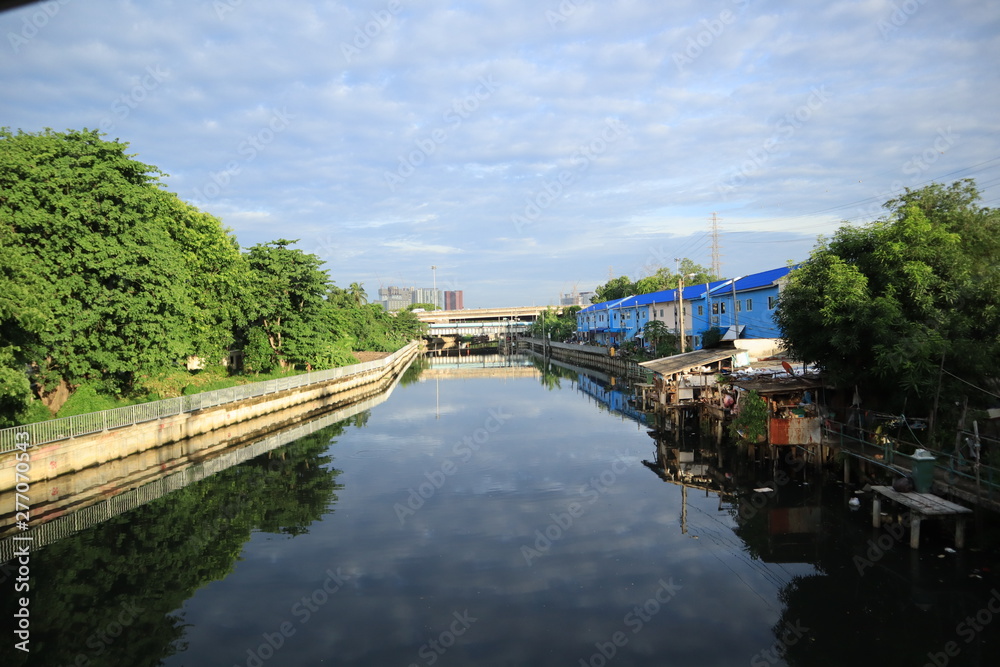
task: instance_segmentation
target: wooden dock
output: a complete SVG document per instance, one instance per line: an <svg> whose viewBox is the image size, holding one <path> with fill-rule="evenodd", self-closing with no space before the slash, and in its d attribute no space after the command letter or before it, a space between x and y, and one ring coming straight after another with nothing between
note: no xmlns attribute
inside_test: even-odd
<svg viewBox="0 0 1000 667"><path fill-rule="evenodd" d="M910 512L910 546L914 549L919 548L921 521L926 518L933 518L952 515L956 515L955 542L956 549L964 548L965 522L965 514L972 513L971 509L951 502L929 493L900 493L887 486L873 486L871 490L875 492L873 500L873 526L877 528L881 526L881 496L893 501L907 508Z"/></svg>

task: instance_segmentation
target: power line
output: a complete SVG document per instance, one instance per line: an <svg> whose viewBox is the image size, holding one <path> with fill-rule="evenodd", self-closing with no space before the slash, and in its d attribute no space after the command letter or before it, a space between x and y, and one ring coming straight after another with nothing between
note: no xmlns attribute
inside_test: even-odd
<svg viewBox="0 0 1000 667"><path fill-rule="evenodd" d="M941 371L946 374L986 394L992 396L996 398L1000 398L1000 396L975 385L952 373L942 368Z"/></svg>

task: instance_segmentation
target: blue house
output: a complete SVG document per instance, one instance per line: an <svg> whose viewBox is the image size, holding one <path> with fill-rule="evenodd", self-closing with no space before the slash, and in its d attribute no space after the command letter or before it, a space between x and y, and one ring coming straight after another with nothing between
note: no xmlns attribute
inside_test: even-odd
<svg viewBox="0 0 1000 667"><path fill-rule="evenodd" d="M709 326L702 328L718 327L724 331L724 339L770 339L779 337L780 333L773 319L780 289L792 268L782 267L729 280L711 290L709 301L704 304Z"/></svg>
<svg viewBox="0 0 1000 667"><path fill-rule="evenodd" d="M623 327L624 317L618 307L620 303L632 297L594 304L581 309L577 314L577 337L582 340L608 346L615 345L620 345L623 340Z"/></svg>
<svg viewBox="0 0 1000 667"><path fill-rule="evenodd" d="M774 339L780 335L773 318L779 292L791 268L784 267L741 277L685 287L681 296L676 288L587 306L577 314L577 332L580 339L603 345L620 345L624 342L642 338L642 329L648 321L661 320L671 332L677 333L683 311L686 345L692 349L702 349L702 332L714 328L722 329L724 340L747 339Z"/></svg>

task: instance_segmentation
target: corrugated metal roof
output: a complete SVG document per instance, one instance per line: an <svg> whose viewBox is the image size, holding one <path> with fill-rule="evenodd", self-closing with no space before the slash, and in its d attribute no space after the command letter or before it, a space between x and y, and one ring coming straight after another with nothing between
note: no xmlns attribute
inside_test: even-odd
<svg viewBox="0 0 1000 667"><path fill-rule="evenodd" d="M639 365L662 375L672 375L696 367L716 362L731 357L737 350L725 348L715 348L717 349L700 350L640 363Z"/></svg>
<svg viewBox="0 0 1000 667"><path fill-rule="evenodd" d="M590 313L602 311L611 308L618 307L620 303L635 297L630 296L620 299L596 303L577 312L579 313Z"/></svg>
<svg viewBox="0 0 1000 667"><path fill-rule="evenodd" d="M736 290L737 292L769 286L786 275L792 270L788 267L783 267L749 275L741 278L736 281Z"/></svg>

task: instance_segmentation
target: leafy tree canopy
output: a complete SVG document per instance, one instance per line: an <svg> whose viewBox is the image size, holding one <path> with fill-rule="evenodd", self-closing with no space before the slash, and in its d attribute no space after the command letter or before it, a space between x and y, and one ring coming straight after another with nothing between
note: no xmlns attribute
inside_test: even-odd
<svg viewBox="0 0 1000 667"><path fill-rule="evenodd" d="M639 279L633 283L627 276L620 276L612 279L595 289L596 295L590 299L592 303L600 303L639 294L645 294L677 288L682 275L686 285L690 285L718 280L718 276L713 275L709 269L698 264L687 258L683 258L679 263L675 272L664 267L660 268L652 274Z"/></svg>
<svg viewBox="0 0 1000 667"><path fill-rule="evenodd" d="M972 180L961 180L949 186L938 184L910 191L886 203L887 216L862 227L842 226L830 240L822 240L802 267L792 272L779 300L775 318L790 352L800 359L818 364L833 381L843 386L859 385L878 395L895 398L892 402L897 409L909 398L910 411L928 407L940 384L942 396L970 395L970 400L987 398L961 381L985 387L996 380L996 361L1000 356L1000 253L1000 212L977 205L979 194Z"/></svg>
<svg viewBox="0 0 1000 667"><path fill-rule="evenodd" d="M193 356L213 365L220 362L232 346L243 347L248 369L263 372L277 367L326 368L355 362L351 349L393 351L420 334L422 327L412 314L395 318L368 304L364 288L355 281L345 291L334 286L317 256L289 247L295 242L282 239L241 251L235 236L217 218L186 203L164 189L159 169L133 159L126 143L104 140L99 132L91 130L29 133L0 128L0 426L22 422L35 408L56 410L76 387L87 385L107 396L142 395L143 387ZM49 407L32 403L35 394Z"/></svg>

